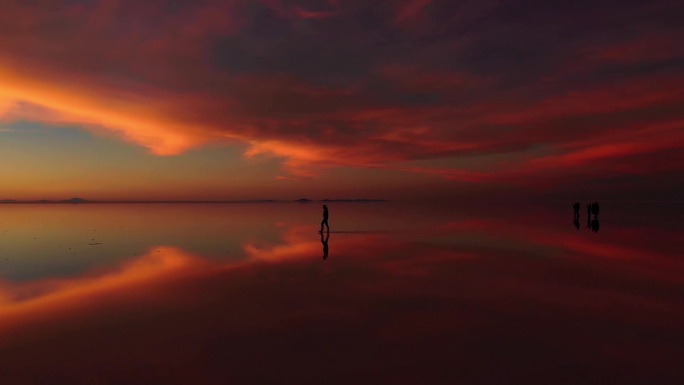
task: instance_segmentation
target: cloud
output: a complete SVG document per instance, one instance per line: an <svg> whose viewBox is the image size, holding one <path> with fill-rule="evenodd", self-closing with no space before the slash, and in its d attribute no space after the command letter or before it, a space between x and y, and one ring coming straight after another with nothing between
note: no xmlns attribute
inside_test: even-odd
<svg viewBox="0 0 684 385"><path fill-rule="evenodd" d="M58 124L78 124L89 130L105 130L158 155L175 155L207 144L236 142L248 145L245 156L271 156L282 159L284 169L296 177L312 177L330 167L399 169L470 182L526 178L543 169L556 169L561 174L590 163L598 169L608 160L623 159L627 164L610 169L619 174L628 169L631 155L650 154L684 145L676 130L681 118L683 79L678 72L684 53L677 43L684 33L673 17L678 3L666 1L646 4L625 3L618 7L590 4L581 9L567 2L553 7L525 1L514 6L503 2L396 1L380 4L357 1L237 1L184 4L173 2L82 1L54 9L38 3L10 2L4 6L0 21L6 33L0 34L0 115L4 120L25 119ZM509 156L496 166L396 167L395 162L468 158L476 155ZM580 15L587 22L579 27L569 15ZM621 25L633 25L630 33L621 33ZM13 106L36 106L16 111ZM636 139L643 133L654 133L647 138Z"/></svg>
<svg viewBox="0 0 684 385"><path fill-rule="evenodd" d="M394 23L400 24L414 17L418 14L427 6L433 1L431 0L410 0L402 3L397 9L396 14L394 18Z"/></svg>
<svg viewBox="0 0 684 385"><path fill-rule="evenodd" d="M0 117L5 117L10 116L15 106L15 103L11 100L4 100L0 98Z"/></svg>

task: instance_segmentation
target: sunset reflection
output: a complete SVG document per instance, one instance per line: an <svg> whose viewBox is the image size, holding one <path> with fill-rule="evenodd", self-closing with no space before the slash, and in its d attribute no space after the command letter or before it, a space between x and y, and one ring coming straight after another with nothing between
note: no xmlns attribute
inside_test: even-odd
<svg viewBox="0 0 684 385"><path fill-rule="evenodd" d="M679 257L680 228L675 215L659 218L660 228L613 221L626 213L613 207L600 234L572 228L558 211L549 207L497 208L494 215L475 207L447 212L422 207L402 211L409 219L388 215L389 206L334 206L338 221L332 227L327 261L318 228L316 207L274 205L244 209L216 206L213 216L199 209L171 208L172 212L199 210L194 222L200 224L184 236L222 248L223 244L212 240L214 231L226 223L211 218L230 218L231 222L261 217L251 234L228 231L215 235L239 243L238 255L209 250L194 253L180 246L149 245L140 255L103 261L69 276L45 276L20 280L4 280L0 288L0 352L4 353L0 368L8 383L23 383L27 371L38 364L41 370L32 377L41 383L51 378L100 380L106 383L130 382L130 373L135 373L134 383L222 383L230 376L238 383L309 382L346 383L360 377L363 383L442 383L492 383L498 376L484 369L495 360L506 376L525 378L527 383L552 384L559 375L557 364L562 362L584 379L602 379L621 373L665 383L677 377L675 358L682 354L684 312L678 304L684 289L684 265ZM119 218L144 222L139 209L121 209ZM163 217L166 207L142 212ZM132 372L106 371L111 366L131 368ZM147 228L142 235L152 237L160 228ZM307 225L298 213L312 213ZM534 361L535 378L525 376ZM109 243L126 243L106 235ZM375 216L376 222L358 220ZM648 238L659 241L652 248Z"/></svg>

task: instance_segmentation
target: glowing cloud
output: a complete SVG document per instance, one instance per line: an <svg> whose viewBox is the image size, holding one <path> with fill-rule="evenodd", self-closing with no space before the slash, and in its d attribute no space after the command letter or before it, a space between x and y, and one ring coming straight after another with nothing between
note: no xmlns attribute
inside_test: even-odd
<svg viewBox="0 0 684 385"><path fill-rule="evenodd" d="M598 169L610 169L617 176L639 169L632 158L636 154L656 156L660 150L684 147L682 135L647 137L635 141L634 136L650 127L681 125L684 80L675 69L684 56L681 46L682 29L675 23L647 23L635 16L664 17L673 13L674 3L662 0L648 6L628 3L619 6L591 5L581 15L588 22L580 28L572 21L576 8L524 2L517 4L411 0L378 4L361 1L299 1L211 2L179 8L171 4L159 7L129 2L92 0L55 8L13 0L4 5L0 23L13 34L0 36L0 120L32 120L56 125L75 124L89 130L108 132L160 155L174 155L207 145L235 143L247 146L245 157L268 156L278 158L293 177L314 177L330 167L398 170L437 176L453 181L519 183L545 169L556 168L559 175L590 162ZM501 158L497 164L469 161L477 156ZM623 24L635 26L633 34L616 33ZM425 166L422 160L448 163L437 167ZM599 22L607 13L617 24ZM613 167L604 162L622 160L623 167Z"/></svg>

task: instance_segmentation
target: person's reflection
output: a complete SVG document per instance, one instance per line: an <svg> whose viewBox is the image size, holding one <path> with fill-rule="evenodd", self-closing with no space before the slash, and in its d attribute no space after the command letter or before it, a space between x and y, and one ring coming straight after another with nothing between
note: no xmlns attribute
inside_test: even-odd
<svg viewBox="0 0 684 385"><path fill-rule="evenodd" d="M598 233L600 226L599 219L597 218L593 218L595 219L591 220L591 227L592 231Z"/></svg>
<svg viewBox="0 0 684 385"><path fill-rule="evenodd" d="M580 203L578 202L574 202L572 206L573 207L574 215L575 217L579 217L580 213Z"/></svg>
<svg viewBox="0 0 684 385"><path fill-rule="evenodd" d="M319 233L321 234L321 242L323 246L323 254L324 252L323 258L325 261L328 257L329 251L328 242L330 234L330 233L331 232L327 231L324 238L323 232Z"/></svg>

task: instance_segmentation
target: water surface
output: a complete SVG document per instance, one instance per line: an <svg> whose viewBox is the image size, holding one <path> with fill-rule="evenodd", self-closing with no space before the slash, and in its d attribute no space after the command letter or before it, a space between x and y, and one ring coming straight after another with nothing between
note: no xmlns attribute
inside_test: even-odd
<svg viewBox="0 0 684 385"><path fill-rule="evenodd" d="M578 230L569 203L465 203L454 207L378 203L329 203L331 234L318 234L321 212L320 204L124 205L1 205L0 212L0 371L4 383L145 384L295 383L300 384L683 384L681 359L684 355L684 237L684 205L603 203L598 229L582 212Z"/></svg>

